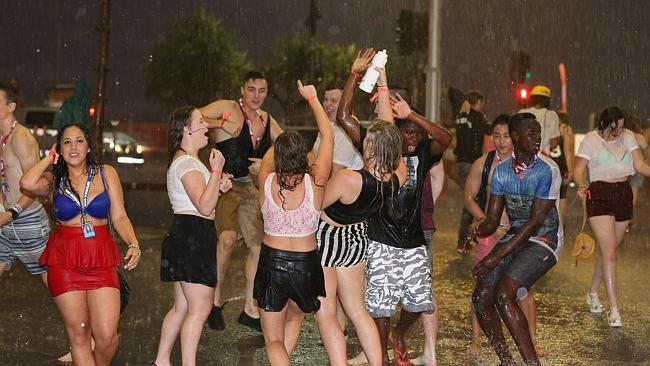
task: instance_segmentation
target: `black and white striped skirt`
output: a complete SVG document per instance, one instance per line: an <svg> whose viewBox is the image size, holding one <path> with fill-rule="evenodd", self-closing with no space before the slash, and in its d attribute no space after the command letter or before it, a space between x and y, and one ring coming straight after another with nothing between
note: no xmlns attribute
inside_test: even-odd
<svg viewBox="0 0 650 366"><path fill-rule="evenodd" d="M363 222L339 227L332 226L321 220L319 224L317 235L317 239L322 267L351 267L365 260L368 243L367 230L367 222Z"/></svg>

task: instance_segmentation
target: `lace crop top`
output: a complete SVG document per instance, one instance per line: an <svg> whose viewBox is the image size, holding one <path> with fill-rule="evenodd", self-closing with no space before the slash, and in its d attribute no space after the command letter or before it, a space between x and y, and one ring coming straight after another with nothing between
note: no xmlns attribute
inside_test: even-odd
<svg viewBox="0 0 650 366"><path fill-rule="evenodd" d="M285 237L302 237L307 236L317 231L320 215L320 211L314 208L312 183L309 174L305 174L303 181L305 185L305 194L302 203L296 208L291 210L283 209L274 202L271 190L271 186L275 173L271 173L267 178L264 185L264 202L261 208L264 221L264 232L269 235Z"/></svg>

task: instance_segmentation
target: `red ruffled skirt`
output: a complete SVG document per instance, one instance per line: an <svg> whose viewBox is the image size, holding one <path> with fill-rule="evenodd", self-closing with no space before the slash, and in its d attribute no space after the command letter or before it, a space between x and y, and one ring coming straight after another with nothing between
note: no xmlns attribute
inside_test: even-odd
<svg viewBox="0 0 650 366"><path fill-rule="evenodd" d="M59 226L51 235L39 261L41 265L46 265L48 274L48 289L54 298L68 291L91 290L106 287L113 287L119 289L119 280L115 267L121 265L121 256L116 244L109 231L107 225L95 227L95 237L86 239L83 235L81 227Z"/></svg>

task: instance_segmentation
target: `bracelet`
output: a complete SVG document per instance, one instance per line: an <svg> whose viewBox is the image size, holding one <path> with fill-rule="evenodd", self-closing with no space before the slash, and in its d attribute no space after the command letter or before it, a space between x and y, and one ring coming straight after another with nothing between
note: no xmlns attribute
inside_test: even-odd
<svg viewBox="0 0 650 366"><path fill-rule="evenodd" d="M224 125L227 120L226 119L222 119L221 124L220 122L220 126L219 128L223 129Z"/></svg>
<svg viewBox="0 0 650 366"><path fill-rule="evenodd" d="M589 185L588 185L582 184L584 185L581 185L577 188L582 189L588 189L589 187Z"/></svg>
<svg viewBox="0 0 650 366"><path fill-rule="evenodd" d="M317 100L317 95L316 97L315 95L310 97L306 100L310 103L314 101L315 100Z"/></svg>
<svg viewBox="0 0 650 366"><path fill-rule="evenodd" d="M352 74L355 78L356 79L362 79L362 75L359 73L355 71L351 71L351 76Z"/></svg>
<svg viewBox="0 0 650 366"><path fill-rule="evenodd" d="M216 169L215 169L210 172L213 174L221 175L222 174L222 170Z"/></svg>
<svg viewBox="0 0 650 366"><path fill-rule="evenodd" d="M133 248L137 249L138 255L141 255L141 250L138 244L130 244L127 246L127 250Z"/></svg>
<svg viewBox="0 0 650 366"><path fill-rule="evenodd" d="M389 91L389 89L385 86L379 86L377 89L379 93L388 93Z"/></svg>

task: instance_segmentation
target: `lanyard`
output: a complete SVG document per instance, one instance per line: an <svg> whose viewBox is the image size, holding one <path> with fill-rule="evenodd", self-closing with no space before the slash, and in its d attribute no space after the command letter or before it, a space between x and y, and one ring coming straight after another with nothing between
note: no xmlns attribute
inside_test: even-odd
<svg viewBox="0 0 650 366"><path fill-rule="evenodd" d="M83 206L75 194L67 187L63 186L63 176L61 179L61 186L65 188L63 188L65 194L80 208L82 217L82 222L85 222L87 203L88 198L89 188L91 184L93 176L93 169L89 168L87 181L85 187L83 197Z"/></svg>
<svg viewBox="0 0 650 366"><path fill-rule="evenodd" d="M3 200L3 204L8 204L10 189L7 179L5 170L4 157L4 149L7 143L9 138L17 125L17 121L15 119L8 133L2 140L2 154L0 154L0 174L2 181L1 187Z"/></svg>

